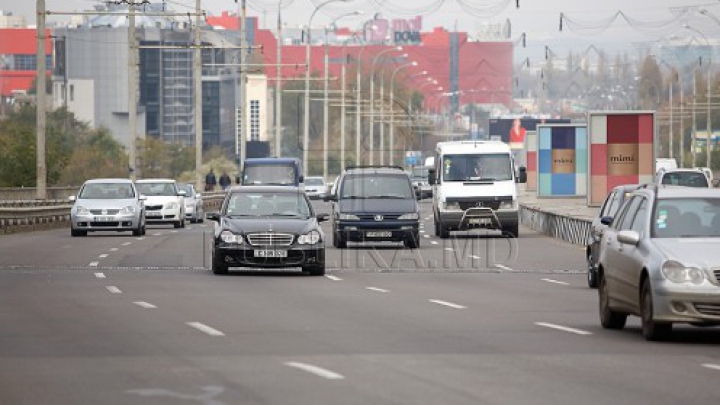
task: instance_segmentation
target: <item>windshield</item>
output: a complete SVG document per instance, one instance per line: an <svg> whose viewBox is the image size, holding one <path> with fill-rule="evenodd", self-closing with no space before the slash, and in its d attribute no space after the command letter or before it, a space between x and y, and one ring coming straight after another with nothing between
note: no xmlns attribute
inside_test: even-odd
<svg viewBox="0 0 720 405"><path fill-rule="evenodd" d="M311 211L303 194L297 193L248 192L235 193L230 196L225 212L227 216L248 217L268 217L291 218L309 218Z"/></svg>
<svg viewBox="0 0 720 405"><path fill-rule="evenodd" d="M706 175L700 172L668 172L663 175L662 184L692 187L709 187Z"/></svg>
<svg viewBox="0 0 720 405"><path fill-rule="evenodd" d="M513 179L512 174L510 155L506 153L498 153L496 154L462 155L447 155L443 156L443 165L442 169L444 181L470 181L474 180L479 181L505 181Z"/></svg>
<svg viewBox="0 0 720 405"><path fill-rule="evenodd" d="M194 198L195 194L193 188L193 186L189 184L179 184L178 186L179 190L184 191L185 191L186 195L186 197L190 198Z"/></svg>
<svg viewBox="0 0 720 405"><path fill-rule="evenodd" d="M318 177L310 177L305 179L305 185L314 186L323 186L324 184L323 179Z"/></svg>
<svg viewBox="0 0 720 405"><path fill-rule="evenodd" d="M295 185L296 183L295 167L291 164L285 164L281 165L277 164L266 164L262 165L258 165L246 166L244 170L243 185Z"/></svg>
<svg viewBox="0 0 720 405"><path fill-rule="evenodd" d="M412 169L411 176L414 178L424 178L422 179L428 178L428 170L430 169L423 167L416 167Z"/></svg>
<svg viewBox="0 0 720 405"><path fill-rule="evenodd" d="M681 198L659 200L653 215L652 231L655 238L709 237L720 237L720 198Z"/></svg>
<svg viewBox="0 0 720 405"><path fill-rule="evenodd" d="M167 182L160 182L156 183L137 183L137 187L140 194L147 196L175 196L178 194L176 189L175 184Z"/></svg>
<svg viewBox="0 0 720 405"><path fill-rule="evenodd" d="M414 192L411 186L407 175L378 175L359 174L346 176L343 182L340 198L346 199L359 198L386 198L409 199L414 198Z"/></svg>
<svg viewBox="0 0 720 405"><path fill-rule="evenodd" d="M85 185L81 191L78 198L83 199L128 199L136 197L131 185L126 183L91 183Z"/></svg>

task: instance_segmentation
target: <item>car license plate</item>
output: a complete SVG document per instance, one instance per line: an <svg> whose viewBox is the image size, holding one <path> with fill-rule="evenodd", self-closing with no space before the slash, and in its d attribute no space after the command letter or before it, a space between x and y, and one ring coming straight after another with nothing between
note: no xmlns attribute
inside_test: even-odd
<svg viewBox="0 0 720 405"><path fill-rule="evenodd" d="M114 217L106 216L97 216L99 217L95 217L95 222L111 222L115 220L115 218Z"/></svg>
<svg viewBox="0 0 720 405"><path fill-rule="evenodd" d="M470 224L490 224L491 222L490 218L471 218L469 221Z"/></svg>
<svg viewBox="0 0 720 405"><path fill-rule="evenodd" d="M255 250L254 253L255 257L276 258L285 258L289 255L287 250Z"/></svg>
<svg viewBox="0 0 720 405"><path fill-rule="evenodd" d="M149 217L160 217L161 215L161 213L159 212L146 212L146 216Z"/></svg>
<svg viewBox="0 0 720 405"><path fill-rule="evenodd" d="M390 237L392 236L392 232L388 231L369 231L365 233L366 237Z"/></svg>

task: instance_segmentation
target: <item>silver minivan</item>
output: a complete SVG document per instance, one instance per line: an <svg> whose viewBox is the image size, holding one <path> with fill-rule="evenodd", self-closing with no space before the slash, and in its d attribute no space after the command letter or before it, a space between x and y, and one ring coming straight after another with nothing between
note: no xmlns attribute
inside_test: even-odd
<svg viewBox="0 0 720 405"><path fill-rule="evenodd" d="M144 235L146 231L144 209L144 203L145 197L139 194L133 182L129 179L95 179L86 181L80 189L77 196L70 196L69 200L74 203L71 212L71 236L86 236L89 231L130 231L136 236Z"/></svg>

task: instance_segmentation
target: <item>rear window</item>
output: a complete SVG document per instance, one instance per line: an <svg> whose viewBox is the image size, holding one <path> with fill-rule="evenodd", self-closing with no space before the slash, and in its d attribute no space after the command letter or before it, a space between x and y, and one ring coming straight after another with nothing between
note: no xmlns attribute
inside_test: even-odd
<svg viewBox="0 0 720 405"><path fill-rule="evenodd" d="M709 183L705 174L698 172L668 172L663 175L662 184L691 187L709 187Z"/></svg>
<svg viewBox="0 0 720 405"><path fill-rule="evenodd" d="M243 183L245 185L296 185L296 176L294 164L264 164L260 165L245 166L244 170Z"/></svg>
<svg viewBox="0 0 720 405"><path fill-rule="evenodd" d="M345 176L343 182L341 190L340 198L345 199L361 199L376 198L399 199L414 199L414 192L411 186L407 175L392 175L386 174L382 175L374 174L354 174Z"/></svg>
<svg viewBox="0 0 720 405"><path fill-rule="evenodd" d="M305 185L316 186L320 186L324 185L323 179L321 178L306 178L305 181Z"/></svg>

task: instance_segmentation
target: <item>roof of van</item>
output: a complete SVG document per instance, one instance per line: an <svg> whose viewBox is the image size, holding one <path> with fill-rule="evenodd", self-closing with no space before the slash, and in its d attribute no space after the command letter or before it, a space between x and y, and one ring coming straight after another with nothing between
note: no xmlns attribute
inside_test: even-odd
<svg viewBox="0 0 720 405"><path fill-rule="evenodd" d="M454 141L450 142L438 142L436 148L439 153L446 154L474 154L479 152L488 153L510 153L510 148L508 144L498 141Z"/></svg>

